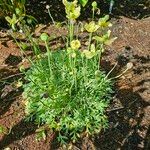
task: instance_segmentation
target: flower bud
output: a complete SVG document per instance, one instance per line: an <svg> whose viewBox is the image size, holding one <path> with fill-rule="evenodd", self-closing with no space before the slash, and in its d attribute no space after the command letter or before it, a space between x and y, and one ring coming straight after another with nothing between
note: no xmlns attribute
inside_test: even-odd
<svg viewBox="0 0 150 150"><path fill-rule="evenodd" d="M92 4L93 9L96 9L97 7L97 2L95 0Z"/></svg>
<svg viewBox="0 0 150 150"><path fill-rule="evenodd" d="M40 37L42 41L46 41L45 42L47 41L49 37L46 33L42 33Z"/></svg>
<svg viewBox="0 0 150 150"><path fill-rule="evenodd" d="M76 57L76 53L72 53L71 57L74 58Z"/></svg>
<svg viewBox="0 0 150 150"><path fill-rule="evenodd" d="M127 63L127 69L131 69L133 67L133 63L132 62L128 62L130 63Z"/></svg>
<svg viewBox="0 0 150 150"><path fill-rule="evenodd" d="M46 9L50 9L50 6L48 5L46 5Z"/></svg>

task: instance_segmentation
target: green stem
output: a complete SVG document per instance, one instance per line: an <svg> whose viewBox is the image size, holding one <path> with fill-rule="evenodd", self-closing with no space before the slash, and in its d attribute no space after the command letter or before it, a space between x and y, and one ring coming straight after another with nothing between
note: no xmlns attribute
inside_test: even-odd
<svg viewBox="0 0 150 150"><path fill-rule="evenodd" d="M105 79L108 78L108 77L116 67L118 63L115 63L115 65L113 67L108 73L105 77Z"/></svg>
<svg viewBox="0 0 150 150"><path fill-rule="evenodd" d="M91 44L92 38L92 31L89 35L89 40L88 47L88 51L90 51ZM86 62L85 73L87 77L88 62L88 59L86 57ZM86 76L86 81L84 82L87 82L87 78Z"/></svg>
<svg viewBox="0 0 150 150"><path fill-rule="evenodd" d="M93 7L93 9L92 12L93 10L92 16L92 20L94 20L95 15L95 11Z"/></svg>
<svg viewBox="0 0 150 150"><path fill-rule="evenodd" d="M70 26L69 30L70 34L70 43L73 39L74 33L74 25L73 20L70 20Z"/></svg>
<svg viewBox="0 0 150 150"><path fill-rule="evenodd" d="M77 71L76 73L77 70L74 71L74 75L75 87L75 88L77 92ZM74 69L76 69L76 56L74 59Z"/></svg>
<svg viewBox="0 0 150 150"><path fill-rule="evenodd" d="M99 54L98 67L98 71L100 69L101 61L100 63L101 59L101 51Z"/></svg>
<svg viewBox="0 0 150 150"><path fill-rule="evenodd" d="M46 48L48 55L48 63L49 67L50 77L52 77L52 71L51 67L52 69L51 62L51 53L47 42L45 42Z"/></svg>
<svg viewBox="0 0 150 150"><path fill-rule="evenodd" d="M85 71L85 67L84 63L85 64L82 56L82 65L83 67L82 72L84 77L84 81L86 81L86 76Z"/></svg>
<svg viewBox="0 0 150 150"><path fill-rule="evenodd" d="M69 71L69 73L71 69L72 73L74 72L73 69L72 58L70 54L68 54L69 56L68 55L69 59L69 68L70 66ZM71 97L71 91L74 83L72 83L69 91ZM73 79L74 81L74 76Z"/></svg>
<svg viewBox="0 0 150 150"><path fill-rule="evenodd" d="M90 50L91 43L92 39L92 31L89 35L89 41L88 46L88 50Z"/></svg>
<svg viewBox="0 0 150 150"><path fill-rule="evenodd" d="M48 12L53 24L56 25L54 20L50 12L50 9L48 9Z"/></svg>
<svg viewBox="0 0 150 150"><path fill-rule="evenodd" d="M99 59L98 64L98 71L100 69L101 61L101 56L103 48L103 43L100 48L99 58L97 59Z"/></svg>
<svg viewBox="0 0 150 150"><path fill-rule="evenodd" d="M32 65L35 66L33 62L27 55L19 44L18 42L13 35L11 35L15 41L17 45L21 51L21 53L25 55L25 56ZM23 55L22 57L24 58Z"/></svg>

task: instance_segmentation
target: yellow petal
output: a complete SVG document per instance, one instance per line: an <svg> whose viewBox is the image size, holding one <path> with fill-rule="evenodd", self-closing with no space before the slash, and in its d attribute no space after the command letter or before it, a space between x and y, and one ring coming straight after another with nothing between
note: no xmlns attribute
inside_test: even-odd
<svg viewBox="0 0 150 150"><path fill-rule="evenodd" d="M93 53L87 50L86 50L82 53L84 53L86 58L89 59L90 59L94 56Z"/></svg>
<svg viewBox="0 0 150 150"><path fill-rule="evenodd" d="M118 38L116 37L105 41L104 42L105 45L110 45Z"/></svg>
<svg viewBox="0 0 150 150"><path fill-rule="evenodd" d="M96 25L94 21L91 21L88 25L86 22L85 27L85 29L89 32L91 33L97 31L97 30L99 27L100 26Z"/></svg>

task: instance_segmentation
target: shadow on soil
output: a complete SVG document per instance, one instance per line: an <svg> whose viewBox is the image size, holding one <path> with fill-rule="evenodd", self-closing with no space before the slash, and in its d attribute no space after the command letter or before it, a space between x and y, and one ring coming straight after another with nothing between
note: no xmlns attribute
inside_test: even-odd
<svg viewBox="0 0 150 150"><path fill-rule="evenodd" d="M3 92L0 99L1 103L0 101L0 109L1 107L0 111L0 115L2 115L6 113L9 109L12 103L17 100L20 96L22 92L22 89L20 88L16 90L12 90L14 89L12 87L8 85L9 86L5 86L2 92Z"/></svg>
<svg viewBox="0 0 150 150"><path fill-rule="evenodd" d="M128 88L130 89L123 89L119 90L113 103L118 103L118 100L121 104L121 107L115 109L115 108L109 113L109 117L110 127L95 140L97 147L102 150L108 150L123 149L128 150L137 149L141 148L145 147L144 148L148 147L147 142L147 137L143 138L141 137L140 132L147 130L144 126L140 126L143 119L144 113L144 108L145 108L150 105L149 103L145 102L137 92L133 92L132 88Z"/></svg>
<svg viewBox="0 0 150 150"><path fill-rule="evenodd" d="M21 60L21 58L16 56L10 55L9 56L5 62L6 62L8 66L1 69L0 70L0 101L0 115L2 115L6 113L9 109L11 105L14 101L19 98L23 90L22 88L16 88L15 85L16 81L23 77L22 76L19 71L16 67L16 66ZM10 64L11 66L8 65Z"/></svg>
<svg viewBox="0 0 150 150"><path fill-rule="evenodd" d="M7 146L13 142L21 139L25 137L34 133L35 133L35 131L37 128L37 126L34 126L32 122L28 122L24 120L20 120L22 121L20 122L11 129L11 133L3 137L2 141L0 141L0 147L1 149ZM21 149L21 146L20 147Z"/></svg>
<svg viewBox="0 0 150 150"><path fill-rule="evenodd" d="M65 15L65 11L64 6L61 1L57 0L53 1L55 0L33 0L28 2L27 7L28 13L32 15L37 19L39 23L49 23L51 20L46 9L46 5L49 5L50 7L50 11L55 21L62 21L66 20ZM112 10L112 15L117 16L125 16L130 18L139 19L150 16L149 15L150 9L150 1L146 0L115 0L115 3ZM79 18L82 20L88 19L86 18L91 18L92 16L91 7L91 3L94 2L90 0L88 5L84 8L82 9L83 13L80 13L83 15ZM98 1L100 0L96 0L101 11L101 14L108 14L109 12L109 8L110 4L104 0Z"/></svg>
<svg viewBox="0 0 150 150"><path fill-rule="evenodd" d="M145 108L147 108L150 106L150 102L145 100L141 97L140 93L144 93L147 89L148 92L148 87L144 86L146 84L150 81L149 79L143 79L141 78L137 80L139 81L135 81L136 85L134 85L127 86L129 82L125 82L129 79L123 79L121 80L125 80L123 87L125 86L125 88L121 88L117 86L113 89L115 89L115 95L113 100L111 103L110 107L110 112L108 113L109 119L109 128L98 136L95 140L95 144L98 150L111 150L122 149L126 150L139 149L149 150L150 148L150 127L143 125L143 121L145 116ZM145 68L142 66L147 64L150 60L148 56L143 56L133 55L132 50L128 51L130 52L123 52L123 54L119 54L118 57L119 56L116 61L118 62L118 66L113 72L113 76L116 76L120 71L123 67L125 67L128 62L132 62L132 60L135 60L138 65L134 67L133 72L134 76L138 76L139 77L144 74L149 70L149 65L145 66ZM113 67L109 61L106 61L102 62L104 70L108 71ZM139 88L136 91L133 89L135 86ZM135 80L133 79L132 83ZM145 124L149 124L148 122ZM147 99L148 101L148 96Z"/></svg>
<svg viewBox="0 0 150 150"><path fill-rule="evenodd" d="M114 0L116 1L114 5L113 11L111 11L115 14L113 15L122 16L128 17L134 19L140 19L145 18L150 16L149 11L150 13L150 1L146 0Z"/></svg>

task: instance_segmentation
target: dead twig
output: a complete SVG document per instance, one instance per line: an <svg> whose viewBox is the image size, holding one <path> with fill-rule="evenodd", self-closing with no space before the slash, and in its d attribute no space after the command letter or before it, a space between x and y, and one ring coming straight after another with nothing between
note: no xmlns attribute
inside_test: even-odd
<svg viewBox="0 0 150 150"><path fill-rule="evenodd" d="M23 73L16 73L18 74L14 74L4 78L0 80L1 83L3 80L7 80L7 79L17 76L25 74Z"/></svg>

